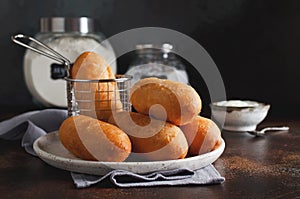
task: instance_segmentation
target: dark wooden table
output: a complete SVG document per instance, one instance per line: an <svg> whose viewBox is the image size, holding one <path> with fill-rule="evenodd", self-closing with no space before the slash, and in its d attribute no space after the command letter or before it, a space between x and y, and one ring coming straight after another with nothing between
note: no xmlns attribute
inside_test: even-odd
<svg viewBox="0 0 300 199"><path fill-rule="evenodd" d="M108 181L85 189L76 189L73 183L69 172L55 168L46 164L38 158L32 156L25 152L20 145L20 141L10 141L0 140L0 198L107 198L149 198L153 199L164 198L300 198L300 119L296 120L287 119L275 120L268 119L260 127L266 126L287 125L292 129L288 132L280 132L269 134L264 137L256 138L245 133L233 133L222 131L226 144L226 148L223 154L214 164L217 169L226 180L222 185L191 186L163 187L141 188L118 188L111 185Z"/></svg>

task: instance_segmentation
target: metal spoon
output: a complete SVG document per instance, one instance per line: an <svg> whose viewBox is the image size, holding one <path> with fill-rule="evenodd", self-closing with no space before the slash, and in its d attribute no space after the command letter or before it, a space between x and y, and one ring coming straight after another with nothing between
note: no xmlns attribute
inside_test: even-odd
<svg viewBox="0 0 300 199"><path fill-rule="evenodd" d="M262 136L265 135L266 130L267 131L288 131L289 129L289 127L285 126L281 127L268 127L264 128L261 130L248 131L246 132L252 135L258 136Z"/></svg>

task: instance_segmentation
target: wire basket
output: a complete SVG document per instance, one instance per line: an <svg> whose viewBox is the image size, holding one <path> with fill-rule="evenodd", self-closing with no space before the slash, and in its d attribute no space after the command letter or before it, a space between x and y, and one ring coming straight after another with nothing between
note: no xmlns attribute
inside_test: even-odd
<svg viewBox="0 0 300 199"><path fill-rule="evenodd" d="M85 80L66 78L65 79L67 82L67 90L68 112L68 116L81 115L85 115L89 116L103 120L108 120L109 116L114 112L125 111L131 111L131 104L129 98L130 93L131 83L132 76L126 75L116 75L116 79Z"/></svg>

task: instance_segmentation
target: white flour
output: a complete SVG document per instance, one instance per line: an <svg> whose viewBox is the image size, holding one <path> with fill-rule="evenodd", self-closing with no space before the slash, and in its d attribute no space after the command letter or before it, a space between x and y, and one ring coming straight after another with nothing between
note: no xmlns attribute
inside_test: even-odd
<svg viewBox="0 0 300 199"><path fill-rule="evenodd" d="M248 101L234 100L230 100L228 101L223 101L215 103L218 106L233 107L255 107L259 106L259 103L252 101Z"/></svg>

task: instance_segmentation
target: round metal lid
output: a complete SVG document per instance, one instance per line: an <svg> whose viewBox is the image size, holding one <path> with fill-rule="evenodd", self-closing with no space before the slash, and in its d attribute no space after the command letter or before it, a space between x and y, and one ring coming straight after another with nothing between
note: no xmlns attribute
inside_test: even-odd
<svg viewBox="0 0 300 199"><path fill-rule="evenodd" d="M85 33L94 32L94 20L90 18L86 17L71 18L59 17L44 17L40 19L40 32L76 32Z"/></svg>

